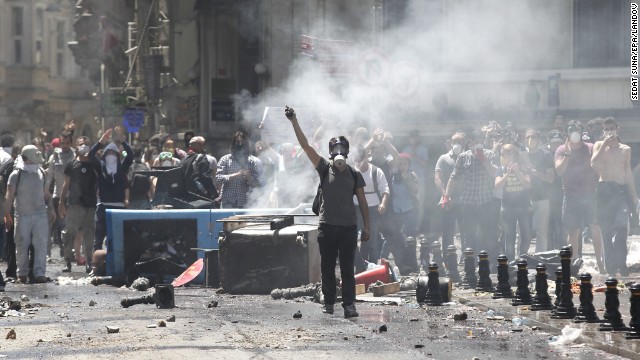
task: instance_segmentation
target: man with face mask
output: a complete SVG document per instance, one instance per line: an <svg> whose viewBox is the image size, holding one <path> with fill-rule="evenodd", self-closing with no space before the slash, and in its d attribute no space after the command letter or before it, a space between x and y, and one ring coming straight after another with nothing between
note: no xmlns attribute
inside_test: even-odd
<svg viewBox="0 0 640 360"><path fill-rule="evenodd" d="M618 125L613 118L606 118L604 122L604 140L595 143L591 164L600 177L597 186L597 221L601 228L604 247L604 257L606 270L610 275L615 277L617 272L623 276L629 276L629 271L626 264L627 254L627 243L629 214L632 208L639 202L635 189L635 182L630 163L631 153L631 148L627 145L621 143L617 134Z"/></svg>
<svg viewBox="0 0 640 360"><path fill-rule="evenodd" d="M256 188L261 186L259 169L261 161L250 153L250 144L245 132L237 131L232 139L230 150L230 154L225 155L220 159L215 177L217 187L220 187L221 208L225 209L232 208L244 208L248 200L248 194L252 188Z"/></svg>
<svg viewBox="0 0 640 360"><path fill-rule="evenodd" d="M41 167L44 162L42 155L38 148L33 145L27 145L22 148L21 156L16 159L15 169L11 174L8 181L5 205L5 222L11 224L13 220L11 214L8 212L15 200L15 237L17 268L17 282L22 283L27 283L29 270L28 247L33 244L34 252L34 283L44 283L48 281L45 275L46 267L46 254L49 231L48 215L53 218L53 206L48 188L46 184L45 174Z"/></svg>
<svg viewBox="0 0 640 360"><path fill-rule="evenodd" d="M60 203L61 191L64 180L64 170L69 163L75 158L75 153L72 146L73 140L73 135L69 132L63 132L59 138L59 147L55 147L52 154L49 159L47 170L47 183L49 187L52 182L54 186L53 193L53 203L56 214L56 218L52 226L53 241L49 241L48 248L48 254L50 257L52 242L59 245L61 255L63 255L63 245L61 239L61 232L64 227L64 222L60 217L58 211L58 207Z"/></svg>
<svg viewBox="0 0 640 360"><path fill-rule="evenodd" d="M89 159L98 173L98 201L96 209L96 216L95 235L93 247L94 251L102 249L107 234L106 219L106 209L124 209L126 206L126 190L129 184L127 176L128 170L133 162L134 153L132 149L125 140L121 128L117 127L113 130L107 129L100 139L91 149L89 153ZM122 152L120 151L119 144L123 146L126 156L122 160ZM98 158L96 154L100 149L104 149L102 158ZM106 144L112 138L113 142Z"/></svg>
<svg viewBox="0 0 640 360"><path fill-rule="evenodd" d="M82 136L77 139L76 158L65 167L64 174L64 182L61 191L58 209L61 218L65 220L65 225L62 235L64 247L64 257L66 264L61 272L70 272L73 256L74 240L78 233L82 234L84 254L86 261L86 273L90 272L92 267L93 239L95 231L95 216L97 200L96 194L97 186L97 171L89 159L89 152L91 148L87 137ZM78 246L76 255L80 255Z"/></svg>
<svg viewBox="0 0 640 360"><path fill-rule="evenodd" d="M591 231L596 259L600 272L604 274L603 251L600 227L596 224L595 217L596 198L595 194L596 190L597 175L591 166L591 159L593 144L582 141L582 126L579 121L571 120L568 124L568 137L563 145L558 146L555 155L555 171L562 177L563 193L563 222L568 234L568 244L573 247L573 252L576 257L581 257L582 253L580 237L580 231L583 225L589 225Z"/></svg>
<svg viewBox="0 0 640 360"><path fill-rule="evenodd" d="M451 194L453 201L449 203L446 193L446 189L447 183L454 169L457 158L465 149L466 141L466 135L461 132L457 132L452 135L450 140L451 146L451 150L439 157L435 167L435 183L440 192L441 198L439 204L441 208L442 222L442 246L443 256L445 255L447 247L453 243L456 226L456 220L458 223L458 227L462 228L462 224L461 209L459 199L455 194Z"/></svg>
<svg viewBox="0 0 640 360"><path fill-rule="evenodd" d="M477 253L483 250L487 250L490 259L498 256L498 235L497 231L498 215L500 203L497 199L493 197L496 168L489 159L493 156L493 152L483 148L484 135L480 132L475 132L471 139L471 149L461 153L456 160L456 164L447 185L444 201L448 204L453 202L453 195L459 193L464 225L462 230L465 241L465 246L473 249Z"/></svg>
<svg viewBox="0 0 640 360"><path fill-rule="evenodd" d="M342 303L345 319L359 316L355 306L355 287L354 262L357 243L357 237L356 212L352 202L355 193L363 220L363 227L361 235L361 241L368 241L370 228L368 207L364 191L365 184L361 173L348 167L345 160L348 155L348 141L343 136L331 139L329 143L331 159L324 158L310 145L299 124L295 113L292 108L286 107L285 114L292 124L297 140L318 173L321 179L322 198L320 204L318 234L318 241L320 249L321 261L322 290L324 297L323 313L333 314L336 297L336 280L335 271L336 259L339 255L342 280ZM355 180L353 174L354 170L356 175Z"/></svg>
<svg viewBox="0 0 640 360"><path fill-rule="evenodd" d="M523 170L530 176L531 185L529 192L532 205L533 217L533 229L536 235L536 245L535 252L541 252L554 249L549 246L548 236L549 230L550 205L549 198L551 187L555 177L553 157L550 152L542 147L540 139L540 131L530 128L525 131L526 147L529 162L531 166Z"/></svg>

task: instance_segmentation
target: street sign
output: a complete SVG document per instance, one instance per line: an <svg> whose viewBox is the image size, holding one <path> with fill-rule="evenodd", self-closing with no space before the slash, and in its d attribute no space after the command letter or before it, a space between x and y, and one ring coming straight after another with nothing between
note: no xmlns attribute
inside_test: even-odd
<svg viewBox="0 0 640 360"><path fill-rule="evenodd" d="M127 132L130 133L138 132L140 127L144 126L144 118L145 112L141 110L133 109L126 109L123 115L123 125L127 128Z"/></svg>

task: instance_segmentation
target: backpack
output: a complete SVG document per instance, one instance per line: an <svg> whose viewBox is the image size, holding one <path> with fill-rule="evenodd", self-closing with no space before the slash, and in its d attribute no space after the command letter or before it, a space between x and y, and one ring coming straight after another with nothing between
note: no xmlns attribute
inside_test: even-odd
<svg viewBox="0 0 640 360"><path fill-rule="evenodd" d="M14 168L14 161L15 160L11 159L0 166L0 197L4 198L6 194L7 185L8 183L8 179L11 173L13 172Z"/></svg>
<svg viewBox="0 0 640 360"><path fill-rule="evenodd" d="M329 171L330 166L328 166L325 172L321 175L321 179L317 189L317 192L312 205L312 210L315 215L319 215L320 207L322 199L322 184L327 175ZM357 181L357 174L355 170L351 166L347 165L353 177L354 181L354 186L353 193L355 196Z"/></svg>
<svg viewBox="0 0 640 360"><path fill-rule="evenodd" d="M218 192L213 182L211 174L210 163L205 154L196 154L187 157L182 161L181 165L185 181L185 185L188 192L194 193L212 200L216 200L219 196Z"/></svg>

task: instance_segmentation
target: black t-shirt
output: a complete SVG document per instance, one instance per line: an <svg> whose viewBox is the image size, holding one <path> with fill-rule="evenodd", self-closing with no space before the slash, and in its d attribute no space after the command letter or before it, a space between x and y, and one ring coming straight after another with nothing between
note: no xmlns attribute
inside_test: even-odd
<svg viewBox="0 0 640 360"><path fill-rule="evenodd" d="M503 189L503 197L502 201L503 207L515 208L528 207L531 205L530 199L528 191L520 181L515 174L507 175L507 168L503 166L497 169L496 176L507 176L506 182Z"/></svg>
<svg viewBox="0 0 640 360"><path fill-rule="evenodd" d="M90 162L85 162L74 160L65 167L64 174L70 178L70 182L67 199L67 205L81 205L87 207L94 207L97 203L97 176L95 170Z"/></svg>
<svg viewBox="0 0 640 360"><path fill-rule="evenodd" d="M535 170L541 173L546 173L548 169L554 169L554 162L553 157L549 151L542 149L532 153L528 153L528 156L531 163ZM530 198L534 201L548 199L550 194L550 190L551 184L543 181L534 176L530 176L531 180L531 186L529 190Z"/></svg>

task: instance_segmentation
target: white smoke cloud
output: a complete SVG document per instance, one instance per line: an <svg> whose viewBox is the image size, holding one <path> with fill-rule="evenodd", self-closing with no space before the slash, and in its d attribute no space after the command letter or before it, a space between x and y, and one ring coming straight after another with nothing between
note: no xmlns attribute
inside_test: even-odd
<svg viewBox="0 0 640 360"><path fill-rule="evenodd" d="M350 6L341 1L327 1L327 18L308 16L319 21L305 24L306 33L288 33L283 38L293 38L296 47L301 35L310 35L318 38L351 41L349 57L352 61L348 76L330 76L320 62L301 55L295 57L289 68L288 78L274 88L267 90L241 108L244 119L259 120L266 106L312 107L326 121L328 137L340 134L349 135L353 129L364 124L371 128L380 127L400 136L419 126L422 133L431 131L417 120L426 117L440 120L438 131L450 133L456 130L454 108L472 112L480 108L517 108L523 105L527 79L515 78L511 71L531 70L532 75L540 68L560 68L570 66L568 51L571 39L571 4L549 0L532 0L508 2L489 0L471 1L455 0L448 1L410 0L404 12L381 33L376 33L376 15L369 2L357 2L360 6ZM307 178L291 179L294 184L307 183L301 191L314 193L318 175L310 170ZM277 32L295 28L276 22ZM317 152L325 155L328 151L323 141ZM310 140L314 129L303 129ZM492 119L482 118L477 123L478 127ZM289 125L283 114L281 121Z"/></svg>

